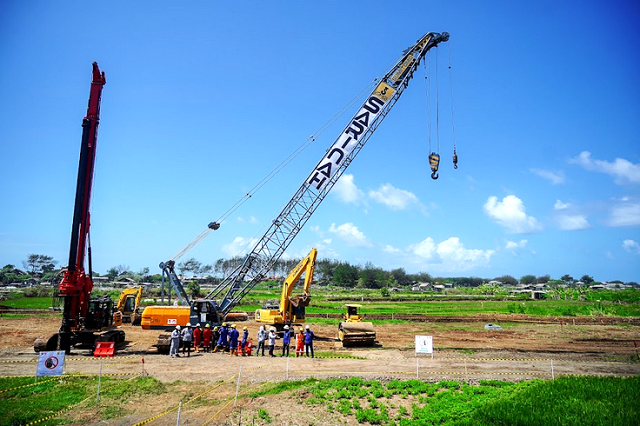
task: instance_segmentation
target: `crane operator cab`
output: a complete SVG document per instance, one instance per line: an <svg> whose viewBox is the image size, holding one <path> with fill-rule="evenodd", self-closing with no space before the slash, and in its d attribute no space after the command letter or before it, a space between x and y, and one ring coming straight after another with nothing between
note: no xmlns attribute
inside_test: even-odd
<svg viewBox="0 0 640 426"><path fill-rule="evenodd" d="M193 324L201 323L202 324L221 324L221 319L218 314L220 308L217 308L217 304L214 300L202 299L196 299L192 301L190 317L190 322Z"/></svg>

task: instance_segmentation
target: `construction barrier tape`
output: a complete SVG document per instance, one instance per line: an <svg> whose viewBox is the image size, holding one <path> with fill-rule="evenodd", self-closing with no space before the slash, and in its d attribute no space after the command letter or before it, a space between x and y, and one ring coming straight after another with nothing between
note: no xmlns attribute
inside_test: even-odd
<svg viewBox="0 0 640 426"><path fill-rule="evenodd" d="M7 392L15 390L29 387L36 386L40 384L47 383L52 381L59 380L57 377L51 379L33 383L25 385L12 388L4 389L5 390L0 390L0 394L1 393Z"/></svg>
<svg viewBox="0 0 640 426"><path fill-rule="evenodd" d="M202 393L185 402L182 406L185 406L195 401L208 393L209 393L221 386L225 383L231 381L237 377L237 373L222 382L216 385ZM159 418L164 416L177 410L181 406L178 405L157 415L138 423L137 423L132 426L141 426L152 422Z"/></svg>

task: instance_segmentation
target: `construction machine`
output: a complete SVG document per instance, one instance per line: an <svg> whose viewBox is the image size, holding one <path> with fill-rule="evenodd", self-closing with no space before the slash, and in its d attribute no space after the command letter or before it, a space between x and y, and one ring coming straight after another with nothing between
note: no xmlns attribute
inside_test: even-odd
<svg viewBox="0 0 640 426"><path fill-rule="evenodd" d="M34 343L34 351L39 352L45 350L65 350L68 354L73 345L93 347L99 341L122 342L125 338L125 332L118 328L121 324L121 314L114 307L110 297L90 298L93 287L89 231L90 225L90 204L95 162L101 97L102 89L106 82L105 75L94 61L90 94L87 111L82 123L83 130L81 144L71 237L68 267L64 270L57 297L63 299L62 323L58 333L48 338L38 338ZM88 270L85 270L85 260L88 261Z"/></svg>
<svg viewBox="0 0 640 426"><path fill-rule="evenodd" d="M428 51L449 39L449 33L428 32L413 45L404 51L399 59L384 76L374 81L373 90L354 115L295 193L240 265L223 280L204 298L189 303L191 323L207 320L211 324L220 324L230 312L254 286L263 280L297 235L393 107L407 87L416 70ZM163 278L167 277L171 286L181 300L185 299L182 295L184 289L174 270L176 260L192 248L208 234L220 228L220 220L208 224L207 228L173 258L159 264Z"/></svg>
<svg viewBox="0 0 640 426"><path fill-rule="evenodd" d="M129 323L134 326L139 326L141 322L141 318L142 310L140 304L142 296L143 287L132 287L123 289L119 297L117 305L117 310L122 314L122 323Z"/></svg>
<svg viewBox="0 0 640 426"><path fill-rule="evenodd" d="M280 300L278 305L274 306L265 306L255 311L255 321L273 326L279 331L283 330L285 325L293 325L305 323L305 307L309 306L311 298L309 288L312 282L317 254L317 249L313 248L309 254L298 263L292 270L283 282ZM304 273L304 279L303 292L301 295L291 296L294 287Z"/></svg>
<svg viewBox="0 0 640 426"><path fill-rule="evenodd" d="M363 306L356 304L346 304L347 311L346 315L343 313L343 321L339 323L338 330L338 335L339 339L342 343L343 347L360 345L361 346L370 346L374 344L376 339L376 334L372 322L364 322L365 314L360 314L359 309Z"/></svg>

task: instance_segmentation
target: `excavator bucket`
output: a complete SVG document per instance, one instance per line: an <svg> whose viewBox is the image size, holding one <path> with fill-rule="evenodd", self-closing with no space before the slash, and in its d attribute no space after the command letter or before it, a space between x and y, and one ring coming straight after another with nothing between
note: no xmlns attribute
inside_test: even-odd
<svg viewBox="0 0 640 426"><path fill-rule="evenodd" d="M306 294L302 294L304 295L294 296L289 299L291 303L294 307L304 307L309 306L311 299L311 297Z"/></svg>

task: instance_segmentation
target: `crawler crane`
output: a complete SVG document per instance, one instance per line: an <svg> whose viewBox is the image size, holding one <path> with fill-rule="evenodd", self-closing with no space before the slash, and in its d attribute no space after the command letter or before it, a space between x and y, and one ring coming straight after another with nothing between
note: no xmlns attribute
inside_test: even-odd
<svg viewBox="0 0 640 426"><path fill-rule="evenodd" d="M422 37L412 46L404 51L399 60L377 83L374 89L323 156L261 238L239 266L218 285L203 299L197 299L191 302L191 323L200 322L205 319L212 324L220 324L228 314L256 284L263 280L303 227L393 107L407 87L417 68L429 50L449 40L449 34L445 32L441 33L429 32ZM178 295L184 294L184 289L174 270L176 258L160 263L160 268ZM220 223L213 222L208 225L211 230L219 229Z"/></svg>

